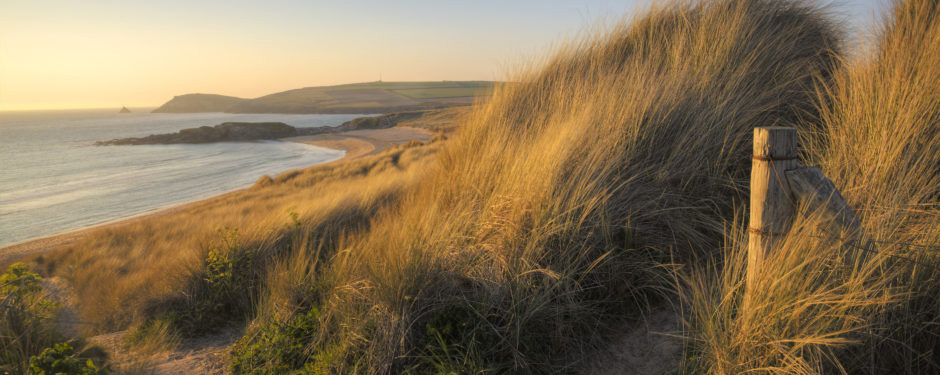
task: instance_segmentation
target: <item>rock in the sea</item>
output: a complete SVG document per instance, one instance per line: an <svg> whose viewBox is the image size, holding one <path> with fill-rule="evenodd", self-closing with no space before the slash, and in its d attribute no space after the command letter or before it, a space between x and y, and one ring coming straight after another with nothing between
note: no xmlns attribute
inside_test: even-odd
<svg viewBox="0 0 940 375"><path fill-rule="evenodd" d="M97 141L95 145L130 145L153 144L175 144L180 143L187 144L238 141L267 140L293 136L298 134L297 129L289 125L278 122L256 123L234 122L228 122L212 127L206 126L184 129L177 133L153 135L140 138L125 138L106 141Z"/></svg>
<svg viewBox="0 0 940 375"><path fill-rule="evenodd" d="M131 111L125 106L123 106L121 110L119 112L120 114L124 114L131 113Z"/></svg>

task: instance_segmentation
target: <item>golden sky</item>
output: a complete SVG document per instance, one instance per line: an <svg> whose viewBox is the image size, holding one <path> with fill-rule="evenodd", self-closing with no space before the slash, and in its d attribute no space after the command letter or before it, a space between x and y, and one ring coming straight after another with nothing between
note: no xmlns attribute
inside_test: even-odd
<svg viewBox="0 0 940 375"><path fill-rule="evenodd" d="M498 80L509 66L544 53L555 42L581 31L600 19L616 19L648 2L636 0L447 1L443 0L251 1L144 1L0 0L0 110L129 107L158 106L176 95L201 92L246 97L255 97L292 88L379 80L391 81L434 80Z"/></svg>

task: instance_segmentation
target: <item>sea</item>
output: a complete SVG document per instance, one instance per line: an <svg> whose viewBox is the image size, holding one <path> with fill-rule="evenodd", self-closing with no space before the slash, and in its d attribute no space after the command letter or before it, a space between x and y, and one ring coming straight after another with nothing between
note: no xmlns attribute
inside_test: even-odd
<svg viewBox="0 0 940 375"><path fill-rule="evenodd" d="M121 219L251 186L260 177L343 158L344 152L292 142L270 141L198 144L95 146L94 141L176 132L185 128L216 125L225 122L282 122L297 127L334 126L364 115L300 115L207 113L185 114L158 114L136 109L131 114L117 114L118 110L0 111L0 246Z"/></svg>

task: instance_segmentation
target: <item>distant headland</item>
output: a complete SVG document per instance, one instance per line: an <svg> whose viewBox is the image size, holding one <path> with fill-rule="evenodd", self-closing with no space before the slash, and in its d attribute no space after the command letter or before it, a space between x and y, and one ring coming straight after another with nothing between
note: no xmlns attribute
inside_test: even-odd
<svg viewBox="0 0 940 375"><path fill-rule="evenodd" d="M155 113L188 113L211 112L244 113L334 114L379 113L434 109L471 104L479 97L490 95L495 82L483 81L396 82L380 82L376 82L302 88L276 93L252 99L248 99L214 94L188 94L177 96L153 111Z"/></svg>

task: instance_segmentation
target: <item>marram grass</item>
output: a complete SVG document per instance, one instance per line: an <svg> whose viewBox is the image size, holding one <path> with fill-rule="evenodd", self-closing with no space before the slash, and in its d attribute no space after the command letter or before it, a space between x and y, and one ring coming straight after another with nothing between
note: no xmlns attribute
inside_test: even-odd
<svg viewBox="0 0 940 375"><path fill-rule="evenodd" d="M804 163L819 165L857 209L868 237L881 241L937 243L940 236L938 213L938 55L925 52L939 50L936 1L900 1L871 57L844 61L841 31L825 11L809 1L679 1L650 9L643 15L570 41L547 58L519 69L485 101L457 117L458 129L450 140L402 148L340 166L321 167L266 179L254 189L174 215L103 232L69 250L42 258L42 268L69 277L81 297L83 317L109 330L162 322L160 327L204 322L205 298L240 310L219 324L247 324L246 334L232 349L233 370L243 374L295 369L315 373L577 373L592 352L610 343L613 330L636 320L644 310L680 297L687 323L687 349L675 366L689 373L929 373L937 368L938 283L936 270L896 261L896 256L924 259L928 254L910 247L881 245L878 255L864 254L821 236L816 213L804 212L791 235L780 243L756 294L743 295L745 247L740 230L746 203L753 127L779 125L800 128ZM226 253L211 245L219 227L238 228L238 242ZM231 282L246 293L228 293Z"/></svg>

